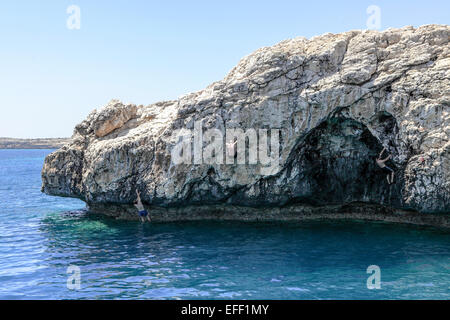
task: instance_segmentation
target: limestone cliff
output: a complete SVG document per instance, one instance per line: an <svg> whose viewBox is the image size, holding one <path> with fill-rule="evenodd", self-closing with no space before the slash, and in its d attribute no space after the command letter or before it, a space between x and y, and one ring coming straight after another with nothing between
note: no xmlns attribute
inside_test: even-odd
<svg viewBox="0 0 450 320"><path fill-rule="evenodd" d="M450 209L450 48L449 43L450 27L445 25L428 25L418 28L408 27L383 31L352 31L340 34L327 34L308 39L300 37L258 50L242 59L223 80L213 83L204 90L182 96L178 100L161 102L145 106L122 103L114 100L102 109L93 111L74 131L72 143L47 156L42 172L43 190L47 194L80 198L85 201L90 209L123 218L135 217L132 205L136 189L141 191L144 202L154 213L156 219L174 220L188 218L229 217L251 219L252 215L277 219L298 215L335 214L347 210L361 217L372 212L390 213L391 217L405 209L425 213L448 213ZM173 134L179 129L192 130L201 119L203 130L215 128L224 132L228 128L280 129L278 167L262 174L262 164L174 164L171 153L179 141ZM383 146L393 157L387 164L395 170L396 178L392 185L387 184L386 173L374 163Z"/></svg>

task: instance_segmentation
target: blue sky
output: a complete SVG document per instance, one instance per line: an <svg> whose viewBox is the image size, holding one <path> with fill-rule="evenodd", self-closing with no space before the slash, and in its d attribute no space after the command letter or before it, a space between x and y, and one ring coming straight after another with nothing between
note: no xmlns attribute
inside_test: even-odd
<svg viewBox="0 0 450 320"><path fill-rule="evenodd" d="M73 0L35 1L10 0L0 2L0 95L1 101L0 136L15 137L59 137L70 136L75 125L84 119L91 110L102 106L113 98L138 104L148 104L162 100L175 99L183 94L201 89L212 82L223 78L242 57L263 46L272 45L284 39L300 36L310 37L328 32L336 33L356 29L365 29L368 16L366 10L369 5L378 5L381 10L381 29L410 25L417 26L433 23L448 24L450 19L450 1L283 1L244 1L132 1ZM69 30L65 24L69 16L66 11L72 3L81 9L81 29Z"/></svg>

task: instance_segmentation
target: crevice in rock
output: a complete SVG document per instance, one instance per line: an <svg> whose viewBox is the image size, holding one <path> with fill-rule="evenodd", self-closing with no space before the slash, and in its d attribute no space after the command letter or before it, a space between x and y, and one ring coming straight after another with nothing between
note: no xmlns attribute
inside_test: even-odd
<svg viewBox="0 0 450 320"><path fill-rule="evenodd" d="M265 182L259 184L259 197L254 201L247 199L241 194L236 195L237 202L241 204L245 202L284 205L296 203L315 205L330 205L342 203L359 202L375 203L392 206L400 206L402 202L403 172L404 168L390 161L386 164L396 170L396 180L394 184L389 185L386 178L387 173L376 165L375 160L383 147L381 143L370 131L365 125L352 119L336 116L326 120L312 130L298 142L288 160L284 169L275 176L261 179ZM387 115L382 115L383 120L385 117L386 130L390 130L386 135L392 134L395 130L386 129L391 126L395 127L395 119ZM272 189L275 185L284 187L279 193L274 193Z"/></svg>

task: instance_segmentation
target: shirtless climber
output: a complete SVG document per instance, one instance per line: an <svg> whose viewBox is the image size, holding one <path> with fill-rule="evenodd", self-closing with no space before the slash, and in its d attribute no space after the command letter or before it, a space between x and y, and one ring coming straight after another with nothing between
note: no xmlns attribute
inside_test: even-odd
<svg viewBox="0 0 450 320"><path fill-rule="evenodd" d="M383 148L383 149L376 160L376 162L379 167L384 169L388 174L387 173L387 178L388 184L392 184L394 179L394 170L387 166L388 165L385 165L386 160L387 162L391 157L390 153L385 159L381 159L381 158L383 154L385 150L386 152L386 148Z"/></svg>
<svg viewBox="0 0 450 320"><path fill-rule="evenodd" d="M135 207L138 209L140 218L143 223L145 222L145 217L150 223L151 221L150 217L147 211L144 207L141 201L140 195L140 191L139 193L136 189L137 199L134 203Z"/></svg>

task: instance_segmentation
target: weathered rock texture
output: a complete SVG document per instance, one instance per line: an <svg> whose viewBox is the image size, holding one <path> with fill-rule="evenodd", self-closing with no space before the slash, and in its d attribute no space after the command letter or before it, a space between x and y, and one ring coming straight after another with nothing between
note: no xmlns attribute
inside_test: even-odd
<svg viewBox="0 0 450 320"><path fill-rule="evenodd" d="M153 210L156 219L175 220L187 217L194 219L197 209L201 218L217 216L239 218L240 211L256 216L261 212L273 218L306 214L314 216L313 211L324 213L330 207L333 214L349 208L347 204L358 203L358 210L349 210L359 217L364 217L361 203L395 217L401 208L422 213L448 213L450 209L450 48L449 43L450 27L445 25L428 25L416 29L411 27L382 31L352 31L340 34L327 34L310 39L298 38L260 49L246 57L222 80L212 84L204 90L186 95L176 100L141 106L112 101L101 110L94 110L75 130L71 144L49 155L46 159L42 174L44 192L53 195L76 197L85 201L92 210L126 218L136 217L132 206L136 188L141 191L144 202ZM260 165L196 165L192 164L174 165L171 161L171 151L176 143L172 133L180 128L193 129L194 121L203 120L203 129L216 128L223 131L227 128L282 128L280 144L280 168L267 175L260 174ZM376 166L375 159L384 145L393 157L387 164L396 170L396 183L388 185L385 172ZM374 211L367 209L367 217Z"/></svg>

